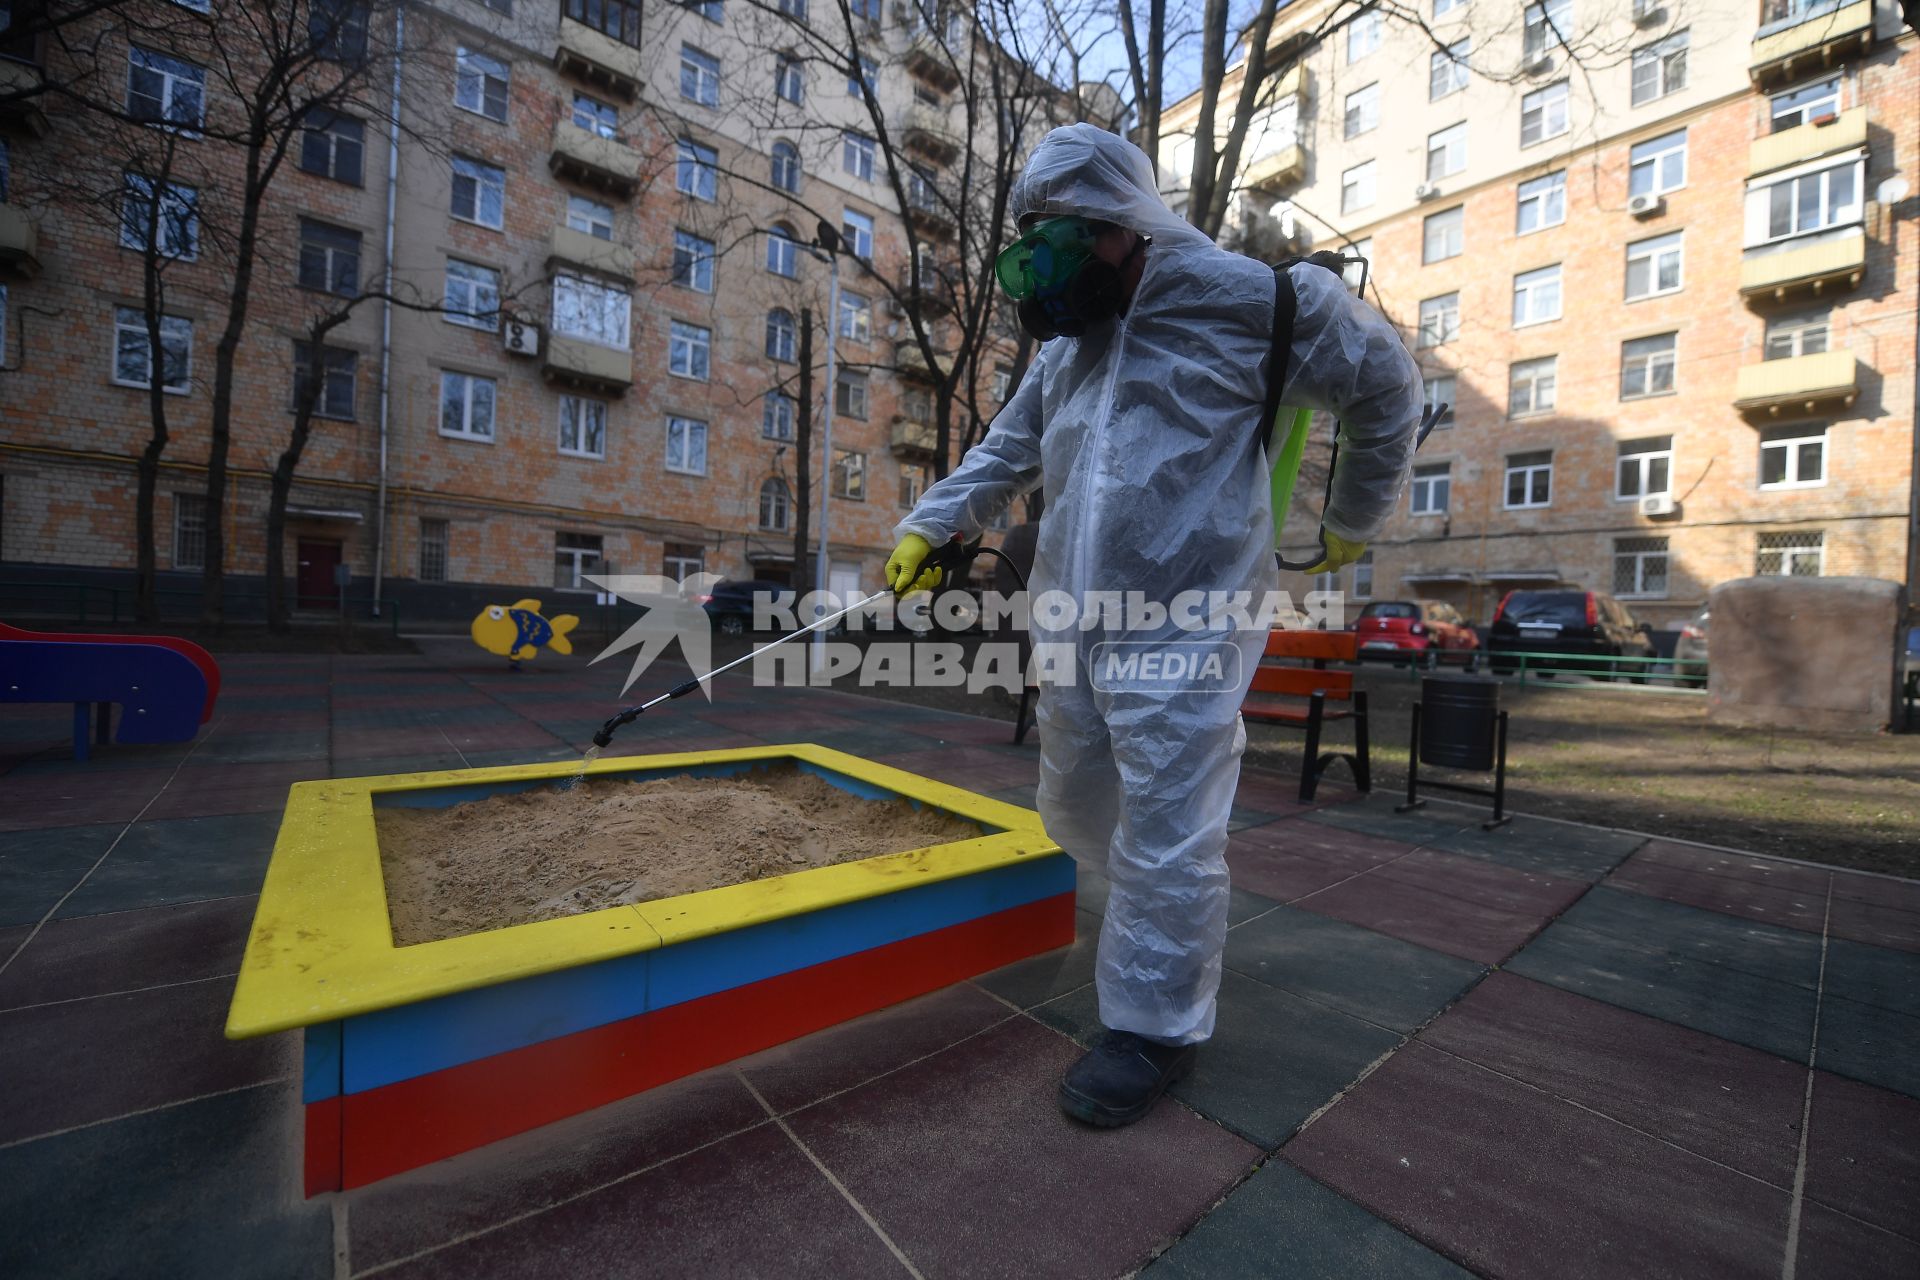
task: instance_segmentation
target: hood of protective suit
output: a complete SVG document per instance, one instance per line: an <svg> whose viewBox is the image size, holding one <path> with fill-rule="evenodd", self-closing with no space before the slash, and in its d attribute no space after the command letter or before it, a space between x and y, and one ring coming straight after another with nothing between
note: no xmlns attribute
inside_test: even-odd
<svg viewBox="0 0 1920 1280"><path fill-rule="evenodd" d="M1209 246L1212 241L1172 210L1160 195L1150 160L1140 148L1119 136L1085 123L1054 129L1036 147L1011 192L1011 208L1017 224L1032 214L1047 217L1075 215L1114 223L1169 245L1185 241Z"/></svg>

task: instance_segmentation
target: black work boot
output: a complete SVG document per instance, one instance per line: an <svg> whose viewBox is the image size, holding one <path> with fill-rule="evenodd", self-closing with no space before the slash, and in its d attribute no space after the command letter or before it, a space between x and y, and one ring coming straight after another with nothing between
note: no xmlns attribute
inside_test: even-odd
<svg viewBox="0 0 1920 1280"><path fill-rule="evenodd" d="M1194 1044L1172 1046L1154 1042L1131 1032L1106 1031L1099 1042L1065 1073L1058 1092L1061 1109L1074 1118L1099 1127L1117 1127L1129 1124L1145 1116L1166 1088L1190 1073L1199 1047Z"/></svg>

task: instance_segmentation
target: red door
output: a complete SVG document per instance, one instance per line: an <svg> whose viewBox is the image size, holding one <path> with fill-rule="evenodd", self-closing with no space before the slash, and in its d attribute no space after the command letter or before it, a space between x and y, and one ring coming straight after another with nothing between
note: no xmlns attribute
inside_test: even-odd
<svg viewBox="0 0 1920 1280"><path fill-rule="evenodd" d="M338 588L335 583L335 571L342 561L342 546L341 542L300 539L297 544L296 608L314 610L338 610Z"/></svg>

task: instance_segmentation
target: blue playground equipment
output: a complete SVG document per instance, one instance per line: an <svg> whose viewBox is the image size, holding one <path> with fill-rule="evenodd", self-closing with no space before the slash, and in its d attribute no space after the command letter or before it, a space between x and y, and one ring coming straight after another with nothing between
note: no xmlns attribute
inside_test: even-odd
<svg viewBox="0 0 1920 1280"><path fill-rule="evenodd" d="M219 687L219 669L210 654L192 642L170 637L36 633L0 623L0 703L72 703L75 760L89 759L89 707L96 709L97 741L139 744L190 741L211 716ZM111 704L122 707L117 733L112 733Z"/></svg>

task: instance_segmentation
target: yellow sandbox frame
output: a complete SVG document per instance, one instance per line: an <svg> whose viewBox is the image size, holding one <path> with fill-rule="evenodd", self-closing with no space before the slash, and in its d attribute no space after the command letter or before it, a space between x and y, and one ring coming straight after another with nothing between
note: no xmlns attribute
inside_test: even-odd
<svg viewBox="0 0 1920 1280"><path fill-rule="evenodd" d="M351 778L293 784L267 873L225 1030L230 1039L263 1035L636 953L1058 853L1035 812L812 743L599 760L586 771L590 777L755 761L808 763L1001 830L995 834L664 899L403 947L393 945L374 821L374 797L398 792L562 780L579 772L570 762Z"/></svg>

